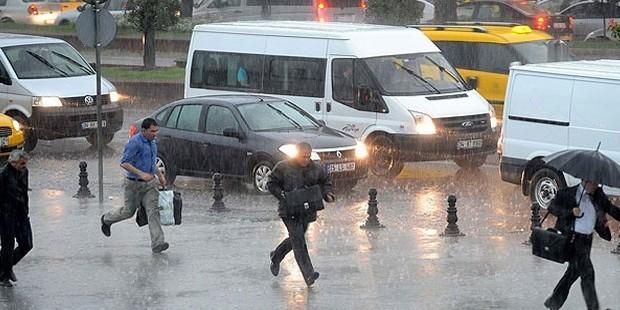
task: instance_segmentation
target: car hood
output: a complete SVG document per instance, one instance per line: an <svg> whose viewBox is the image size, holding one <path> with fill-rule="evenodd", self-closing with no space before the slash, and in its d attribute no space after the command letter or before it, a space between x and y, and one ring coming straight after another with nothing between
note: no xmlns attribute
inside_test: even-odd
<svg viewBox="0 0 620 310"><path fill-rule="evenodd" d="M489 113L489 103L475 91L469 91L463 93L447 94L420 96L400 96L390 97L397 102L410 111L414 111L426 114L433 118L438 118Z"/></svg>
<svg viewBox="0 0 620 310"><path fill-rule="evenodd" d="M327 127L323 127L317 130L291 131L268 131L256 132L257 135L270 140L281 143L282 145L287 144L294 144L302 142L305 142L311 145L313 149L322 149L348 147L355 146L356 142L355 139L347 135Z"/></svg>
<svg viewBox="0 0 620 310"><path fill-rule="evenodd" d="M95 75L87 75L84 76L52 78L40 79L20 79L18 84L29 94L36 96L74 97L96 94L96 79ZM102 94L107 94L115 90L114 86L108 81L102 78ZM67 85L71 85L71 87L66 87Z"/></svg>

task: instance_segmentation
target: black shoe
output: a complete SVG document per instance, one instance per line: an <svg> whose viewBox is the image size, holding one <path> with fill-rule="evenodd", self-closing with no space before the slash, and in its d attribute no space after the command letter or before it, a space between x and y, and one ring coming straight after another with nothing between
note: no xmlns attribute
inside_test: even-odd
<svg viewBox="0 0 620 310"><path fill-rule="evenodd" d="M307 285L308 286L309 286L313 285L316 279L318 279L320 274L318 272L314 272L314 274L312 276L305 280Z"/></svg>
<svg viewBox="0 0 620 310"><path fill-rule="evenodd" d="M271 262L270 266L270 270L273 276L277 276L279 273L280 265L273 262L273 257L275 253L273 250L271 253L270 251L270 258Z"/></svg>
<svg viewBox="0 0 620 310"><path fill-rule="evenodd" d="M168 249L169 248L169 244L165 242L161 244L154 247L152 250L153 253L160 253Z"/></svg>
<svg viewBox="0 0 620 310"><path fill-rule="evenodd" d="M102 215L101 220L101 228L102 232L106 237L110 237L111 235L111 231L110 229L111 225L104 222L104 215Z"/></svg>
<svg viewBox="0 0 620 310"><path fill-rule="evenodd" d="M550 301L548 298L546 301L545 299L544 306L547 308L553 310L559 310L559 308L558 307L554 307L550 305Z"/></svg>
<svg viewBox="0 0 620 310"><path fill-rule="evenodd" d="M11 269L9 276L9 280L14 281L12 282L16 282L18 281L14 272Z"/></svg>
<svg viewBox="0 0 620 310"><path fill-rule="evenodd" d="M5 280L0 280L0 287L13 287L13 286L9 280L10 279L3 279Z"/></svg>

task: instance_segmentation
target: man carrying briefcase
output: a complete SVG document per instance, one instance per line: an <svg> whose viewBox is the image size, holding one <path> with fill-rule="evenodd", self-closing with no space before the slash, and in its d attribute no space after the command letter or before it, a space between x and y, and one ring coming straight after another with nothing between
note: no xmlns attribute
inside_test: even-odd
<svg viewBox="0 0 620 310"><path fill-rule="evenodd" d="M307 286L311 286L319 276L319 273L314 271L308 252L305 238L305 234L309 223L316 221L317 211L323 209L322 199L330 203L335 201L335 196L332 190L332 182L330 176L318 163L314 163L311 159L312 147L306 143L298 143L297 148L298 152L297 157L277 163L269 177L268 186L270 193L276 197L279 201L278 213L288 230L289 237L283 240L270 255L271 262L270 269L274 276L278 276L280 263L292 249Z"/></svg>

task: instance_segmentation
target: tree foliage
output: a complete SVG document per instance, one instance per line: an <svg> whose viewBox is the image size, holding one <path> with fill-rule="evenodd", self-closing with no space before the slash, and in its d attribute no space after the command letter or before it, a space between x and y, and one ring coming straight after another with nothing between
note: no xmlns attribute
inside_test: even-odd
<svg viewBox="0 0 620 310"><path fill-rule="evenodd" d="M421 2L409 0L368 0L368 5L366 13L367 21L373 23L391 25L397 25L418 24L423 14L423 10L424 6Z"/></svg>
<svg viewBox="0 0 620 310"><path fill-rule="evenodd" d="M128 0L126 8L128 22L134 26L138 30L142 32L164 30L177 23L179 19L178 14L180 10L180 4L178 0Z"/></svg>
<svg viewBox="0 0 620 310"><path fill-rule="evenodd" d="M457 21L456 7L457 9L457 1L451 0L437 0L433 2L435 6L434 17L434 23L444 23L447 21Z"/></svg>

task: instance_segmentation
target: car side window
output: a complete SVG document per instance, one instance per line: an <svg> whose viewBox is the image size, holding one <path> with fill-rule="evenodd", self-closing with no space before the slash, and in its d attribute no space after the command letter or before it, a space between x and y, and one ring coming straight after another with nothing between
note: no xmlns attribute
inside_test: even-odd
<svg viewBox="0 0 620 310"><path fill-rule="evenodd" d="M175 128L182 130L198 132L199 130L199 123L201 115L202 109L202 105L198 104L193 104L189 105L183 105L180 113L179 114L177 123Z"/></svg>
<svg viewBox="0 0 620 310"><path fill-rule="evenodd" d="M457 7L457 20L462 21L470 21L473 19L473 15L475 10L475 4L473 3L469 3L471 4L467 4Z"/></svg>
<svg viewBox="0 0 620 310"><path fill-rule="evenodd" d="M160 124L164 124L166 120L166 116L167 116L171 109L169 108L167 108L158 113L155 117L155 118L159 125Z"/></svg>
<svg viewBox="0 0 620 310"><path fill-rule="evenodd" d="M241 5L241 1L239 0L215 0L209 4L208 7L209 8L221 8L234 7L238 7Z"/></svg>
<svg viewBox="0 0 620 310"><path fill-rule="evenodd" d="M577 5L565 11L564 15L569 15L575 17L573 18L582 19L590 17L588 16L589 6L585 4L580 4L582 5Z"/></svg>
<svg viewBox="0 0 620 310"><path fill-rule="evenodd" d="M508 74L510 65L511 62L520 61L516 55L505 45L500 44L480 43L478 46L478 50L477 57L479 61L478 67L483 71L505 74Z"/></svg>
<svg viewBox="0 0 620 310"><path fill-rule="evenodd" d="M177 121L179 117L180 112L182 108L182 105L179 105L174 108L169 117L165 127L171 128L175 128L177 124Z"/></svg>
<svg viewBox="0 0 620 310"><path fill-rule="evenodd" d="M229 129L231 128L239 130L239 125L234 115L231 110L225 107L219 106L213 106L209 107L207 114L206 125L206 133L209 134L219 135L223 135L225 129Z"/></svg>
<svg viewBox="0 0 620 310"><path fill-rule="evenodd" d="M502 9L500 5L498 4L490 4L482 3L479 5L477 19L481 21L497 21L501 20L502 16Z"/></svg>

